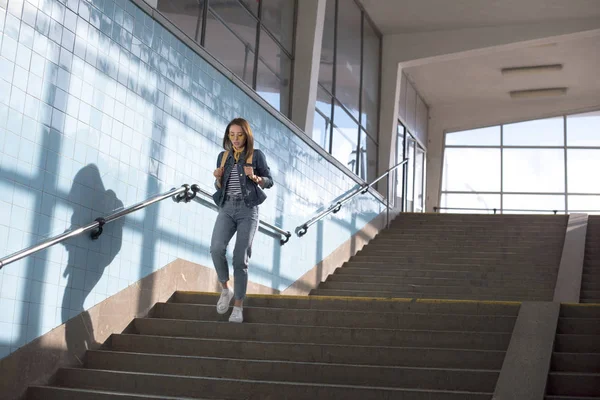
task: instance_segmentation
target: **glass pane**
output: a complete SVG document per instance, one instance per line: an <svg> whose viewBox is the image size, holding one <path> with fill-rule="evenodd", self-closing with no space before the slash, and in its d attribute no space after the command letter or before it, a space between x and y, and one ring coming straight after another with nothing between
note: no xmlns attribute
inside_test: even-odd
<svg viewBox="0 0 600 400"><path fill-rule="evenodd" d="M395 174L396 178L396 197L399 198L399 202L396 204L403 204L402 200L404 197L403 189L404 175L404 169L406 168L406 164L396 170ZM398 131L396 153L396 163L401 162L404 158L404 127L400 124L398 124Z"/></svg>
<svg viewBox="0 0 600 400"><path fill-rule="evenodd" d="M501 188L501 156L500 149L472 148L446 148L445 152L443 170L443 191L483 191L500 192Z"/></svg>
<svg viewBox="0 0 600 400"><path fill-rule="evenodd" d="M378 130L379 89L380 61L380 39L370 23L365 18L364 25L363 62L363 74L362 107L361 124L372 136L376 137Z"/></svg>
<svg viewBox="0 0 600 400"><path fill-rule="evenodd" d="M291 72L291 61L278 44L262 29L260 37L260 45L259 50L260 60L266 64L283 80L289 80Z"/></svg>
<svg viewBox="0 0 600 400"><path fill-rule="evenodd" d="M416 91L412 86L407 80L406 103L406 117L407 129L412 132L416 130L416 98L417 100Z"/></svg>
<svg viewBox="0 0 600 400"><path fill-rule="evenodd" d="M261 21L264 25L290 53L292 52L293 40L294 19L295 5L295 0L262 0Z"/></svg>
<svg viewBox="0 0 600 400"><path fill-rule="evenodd" d="M334 50L335 10L335 0L330 0L326 2L325 21L323 31L322 45L319 72L319 78L318 82L329 91L332 92L333 72Z"/></svg>
<svg viewBox="0 0 600 400"><path fill-rule="evenodd" d="M399 99L399 117L402 121L406 122L406 92L407 80L405 74L402 74L401 79L401 85Z"/></svg>
<svg viewBox="0 0 600 400"><path fill-rule="evenodd" d="M230 29L234 32L246 43L250 46L253 52L256 41L257 21L241 4L236 1L226 0L209 0L209 8L224 21ZM207 28L206 39L208 43L209 37L213 43L219 40L209 33ZM221 43L226 51L232 52L233 50L227 47L227 43ZM210 22L206 27L210 29Z"/></svg>
<svg viewBox="0 0 600 400"><path fill-rule="evenodd" d="M253 50L254 46L249 43L244 43L224 25L209 12L207 23L205 46L207 50L235 74L251 86L253 77L254 65L254 54Z"/></svg>
<svg viewBox="0 0 600 400"><path fill-rule="evenodd" d="M328 152L329 150L329 136L330 119L326 118L321 114L317 111L315 111L313 126L312 139Z"/></svg>
<svg viewBox="0 0 600 400"><path fill-rule="evenodd" d="M564 150L560 149L503 149L503 188L505 192L564 192L565 188Z"/></svg>
<svg viewBox="0 0 600 400"><path fill-rule="evenodd" d="M568 195L568 202L569 212L584 212L592 214L600 214L600 196L588 195L584 196L580 195Z"/></svg>
<svg viewBox="0 0 600 400"><path fill-rule="evenodd" d="M406 143L406 155L409 159L407 164L406 187L406 212L414 212L414 178L415 146L415 142L413 138L407 136Z"/></svg>
<svg viewBox="0 0 600 400"><path fill-rule="evenodd" d="M337 104L334 111L334 125L332 143L332 155L352 171L356 172L356 163L357 159L356 155L358 136L358 126L346 112L340 107Z"/></svg>
<svg viewBox="0 0 600 400"><path fill-rule="evenodd" d="M240 1L251 11L254 16L258 17L258 11L259 1L255 0L239 0ZM210 0L211 3L215 2L215 0L214 0ZM233 0L232 0L234 2L238 0ZM216 0L217 1L219 1L220 0Z"/></svg>
<svg viewBox="0 0 600 400"><path fill-rule="evenodd" d="M487 127L463 131L446 133L445 138L446 146L458 146L462 145L467 146L500 146L501 142L500 137L500 126L493 126L491 127Z"/></svg>
<svg viewBox="0 0 600 400"><path fill-rule="evenodd" d="M597 175L600 170L600 150L590 149L590 150L568 149L567 154L568 188L569 193L600 193L600 180Z"/></svg>
<svg viewBox="0 0 600 400"><path fill-rule="evenodd" d="M258 64L257 83L256 91L260 95L276 109L285 115L289 114L289 79L280 80L271 69L260 60ZM287 57L282 55L281 60L287 59Z"/></svg>
<svg viewBox="0 0 600 400"><path fill-rule="evenodd" d="M158 0L157 5L157 9L170 20L188 36L199 42L202 22L202 15L204 4L204 0Z"/></svg>
<svg viewBox="0 0 600 400"><path fill-rule="evenodd" d="M532 195L510 194L503 194L503 205L504 213L529 213L529 211L534 211L542 213L541 211L549 211L544 213L550 213L554 210L564 213L565 205L565 195Z"/></svg>
<svg viewBox="0 0 600 400"><path fill-rule="evenodd" d="M259 49L260 57L257 80L257 91L263 97L278 110L287 115L289 110L288 106L289 102L289 86L292 61L268 35L263 29L260 38L260 45Z"/></svg>
<svg viewBox="0 0 600 400"><path fill-rule="evenodd" d="M478 194L474 193L470 194L442 193L440 206L442 208L441 212L460 213L494 213L494 209L498 210L497 213L499 213L501 203L500 198L500 194ZM459 208L461 210L452 210L452 208ZM444 210L444 208L451 208L450 210Z"/></svg>
<svg viewBox="0 0 600 400"><path fill-rule="evenodd" d="M364 181L371 182L377 178L376 172L377 172L378 145L366 134L364 130L361 130L360 158L359 165L359 175Z"/></svg>
<svg viewBox="0 0 600 400"><path fill-rule="evenodd" d="M596 146L600 147L600 111L590 112L590 113L571 115L567 116L567 142L568 146Z"/></svg>
<svg viewBox="0 0 600 400"><path fill-rule="evenodd" d="M423 150L417 146L415 158L415 197L415 212L423 212L424 196L424 181L423 176L424 170L425 154Z"/></svg>
<svg viewBox="0 0 600 400"><path fill-rule="evenodd" d="M331 96L327 95L323 89L319 86L317 92L317 97L315 115L313 125L312 139L327 151L329 151L329 144L331 120L331 108L332 100Z"/></svg>
<svg viewBox="0 0 600 400"><path fill-rule="evenodd" d="M417 128L416 134L417 138L421 139L422 142L426 142L428 137L427 133L428 123L428 107L420 97L417 97L416 122L416 130Z"/></svg>
<svg viewBox="0 0 600 400"><path fill-rule="evenodd" d="M558 117L552 118L529 121L504 125L503 130L503 142L504 146L564 146L564 122L563 117Z"/></svg>
<svg viewBox="0 0 600 400"><path fill-rule="evenodd" d="M360 76L361 72L361 12L354 1L345 1L340 3L338 10L338 24L336 50L336 83L335 94L337 98L350 112L358 121L359 117Z"/></svg>

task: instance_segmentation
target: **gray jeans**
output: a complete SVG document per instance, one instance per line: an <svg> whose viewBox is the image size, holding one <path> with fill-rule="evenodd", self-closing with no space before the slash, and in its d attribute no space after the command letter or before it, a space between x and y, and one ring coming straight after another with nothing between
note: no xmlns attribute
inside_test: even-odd
<svg viewBox="0 0 600 400"><path fill-rule="evenodd" d="M243 300L246 294L248 277L247 273L248 263L251 253L251 248L254 236L258 227L258 207L248 208L242 199L227 199L219 212L213 230L210 248L212 259L220 282L223 283L229 281L229 269L226 254L227 247L234 234L237 230L237 237L233 254L234 282L234 291L236 300Z"/></svg>

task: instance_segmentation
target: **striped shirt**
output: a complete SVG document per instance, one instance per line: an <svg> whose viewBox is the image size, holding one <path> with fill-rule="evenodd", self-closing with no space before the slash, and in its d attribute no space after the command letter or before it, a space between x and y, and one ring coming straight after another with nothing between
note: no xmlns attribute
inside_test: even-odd
<svg viewBox="0 0 600 400"><path fill-rule="evenodd" d="M231 196L237 196L242 195L241 187L240 182L240 177L238 173L237 163L235 164L231 170L227 185L226 191L226 195Z"/></svg>

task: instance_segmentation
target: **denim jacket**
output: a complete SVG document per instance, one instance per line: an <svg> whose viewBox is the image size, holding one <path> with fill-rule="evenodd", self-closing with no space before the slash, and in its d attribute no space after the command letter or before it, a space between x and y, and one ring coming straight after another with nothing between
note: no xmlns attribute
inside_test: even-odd
<svg viewBox="0 0 600 400"><path fill-rule="evenodd" d="M245 163L246 157L245 152L241 154L239 160L243 162L236 164L233 155L233 151L230 151L224 166L224 172L221 179L221 186L220 188L215 184L217 191L213 195L213 200L217 206L222 207L224 203L227 185L231 170L235 165L237 166L237 171L240 177L240 183L244 201L247 207L253 207L263 203L267 197L262 188L248 177L245 175L243 167ZM255 149L253 156L252 165L254 169L254 174L260 177L264 180L264 189L273 187L273 179L264 154L261 150ZM224 151L217 156L217 168L221 167L221 161Z"/></svg>

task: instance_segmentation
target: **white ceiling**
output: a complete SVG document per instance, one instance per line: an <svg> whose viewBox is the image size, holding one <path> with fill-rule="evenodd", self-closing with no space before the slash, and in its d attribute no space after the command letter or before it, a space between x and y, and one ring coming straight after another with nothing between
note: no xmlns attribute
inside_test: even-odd
<svg viewBox="0 0 600 400"><path fill-rule="evenodd" d="M552 87L568 87L567 97L586 97L600 94L600 36L588 38L566 41L553 45L537 46L497 52L483 56L468 57L456 60L439 62L404 69L426 102L431 105L442 106L457 102L479 102L484 101L490 103L525 101L532 100L514 100L509 97L508 91ZM501 69L506 67L540 65L546 64L563 64L563 71L529 73L505 76L501 75Z"/></svg>
<svg viewBox="0 0 600 400"><path fill-rule="evenodd" d="M479 27L566 20L600 17L600 0L362 0L362 4L369 15L383 34L392 34Z"/></svg>
<svg viewBox="0 0 600 400"><path fill-rule="evenodd" d="M527 44L493 49L484 52L466 53L446 61L433 59L426 64L403 69L407 74L421 96L430 107L457 106L472 104L495 106L511 105L520 102L526 107L537 102L544 104L552 99L511 99L508 91L567 86L568 93L555 99L565 99L600 98L600 29L593 38L574 35L551 39L555 45L531 46ZM362 0L363 6L382 33L388 35L469 28L494 27L509 27L514 25L549 22L553 24L576 20L600 19L600 0ZM563 71L506 76L501 75L501 69L505 67L531 66L545 64L564 64ZM397 53L401 54L403 50L398 43Z"/></svg>

